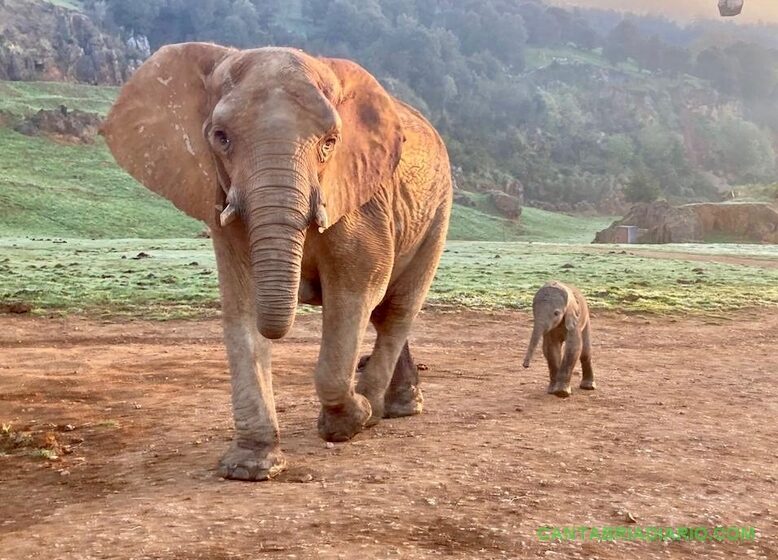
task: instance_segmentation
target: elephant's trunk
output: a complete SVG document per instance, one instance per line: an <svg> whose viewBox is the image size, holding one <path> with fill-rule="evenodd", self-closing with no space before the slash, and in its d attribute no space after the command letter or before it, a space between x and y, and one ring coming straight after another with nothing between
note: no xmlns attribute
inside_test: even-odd
<svg viewBox="0 0 778 560"><path fill-rule="evenodd" d="M299 174L290 173L285 177L279 177L278 172L273 172L274 177L260 177L247 190L246 213L250 245L250 257L255 288L257 319L257 327L261 335L271 340L284 337L293 324L298 300L302 258L306 232L310 219L310 185L303 182Z"/></svg>
<svg viewBox="0 0 778 560"><path fill-rule="evenodd" d="M543 334L543 328L536 319L533 329L529 345L523 363L523 368L528 368L532 359L535 350Z"/></svg>

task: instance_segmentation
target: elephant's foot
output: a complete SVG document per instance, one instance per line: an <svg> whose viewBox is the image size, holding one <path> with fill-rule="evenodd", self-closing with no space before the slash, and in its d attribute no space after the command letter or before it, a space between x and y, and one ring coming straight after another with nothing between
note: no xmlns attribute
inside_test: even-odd
<svg viewBox="0 0 778 560"><path fill-rule="evenodd" d="M572 392L569 384L552 383L548 385L547 394L552 394L558 397L562 398L566 398L571 396Z"/></svg>
<svg viewBox="0 0 778 560"><path fill-rule="evenodd" d="M219 461L218 475L227 479L250 481L259 481L271 479L286 468L286 460L278 445L263 446L258 448L250 448L242 447L234 441L230 448Z"/></svg>
<svg viewBox="0 0 778 560"><path fill-rule="evenodd" d="M420 387L412 385L397 391L387 392L384 399L384 403L383 418L395 418L416 415L422 413L424 398Z"/></svg>
<svg viewBox="0 0 778 560"><path fill-rule="evenodd" d="M580 383L579 387L584 390L595 390L596 388L596 384L593 378L591 379L582 379L581 383Z"/></svg>
<svg viewBox="0 0 778 560"><path fill-rule="evenodd" d="M352 399L341 405L329 406L322 406L318 421L318 431L324 441L341 442L349 440L363 429L371 417L372 409L369 401L362 394L355 394Z"/></svg>

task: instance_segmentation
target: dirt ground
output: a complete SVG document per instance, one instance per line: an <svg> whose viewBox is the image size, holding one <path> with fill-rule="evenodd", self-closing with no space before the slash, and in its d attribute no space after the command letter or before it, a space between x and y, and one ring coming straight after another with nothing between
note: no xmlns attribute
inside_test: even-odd
<svg viewBox="0 0 778 560"><path fill-rule="evenodd" d="M417 324L411 345L416 361L424 363L425 412L417 417L385 421L349 442L328 447L316 435L317 404L311 374L318 348L319 316L301 316L290 337L274 346L276 393L288 471L269 483L226 482L215 475L215 466L231 435L228 377L218 321L105 323L83 319L0 317L0 415L6 437L22 443L0 458L0 559L121 558L197 559L304 558L778 558L778 314L775 310L743 312L726 319L666 318L595 314L594 363L600 390L562 400L544 393L547 373L541 357L526 371L519 365L528 335L528 316L520 313L443 312L425 311ZM630 515L639 526L754 526L757 540L744 543L685 542L541 542L538 526L628 526Z"/></svg>

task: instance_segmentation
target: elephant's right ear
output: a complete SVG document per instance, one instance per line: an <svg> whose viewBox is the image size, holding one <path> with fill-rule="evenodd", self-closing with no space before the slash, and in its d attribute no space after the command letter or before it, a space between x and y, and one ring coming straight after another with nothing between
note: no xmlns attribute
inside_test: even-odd
<svg viewBox="0 0 778 560"><path fill-rule="evenodd" d="M206 80L221 60L234 51L217 45L202 43L186 43L163 47L141 65L124 86L101 128L101 132L119 165L151 190L172 201L174 205L194 218L213 224L216 217L214 206L217 195L217 174L209 147L202 133L202 128L212 109L205 85Z"/></svg>

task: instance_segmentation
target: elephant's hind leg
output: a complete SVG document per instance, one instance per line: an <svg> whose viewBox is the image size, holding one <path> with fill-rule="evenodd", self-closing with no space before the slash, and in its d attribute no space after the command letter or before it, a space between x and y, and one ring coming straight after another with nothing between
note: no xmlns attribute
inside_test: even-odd
<svg viewBox="0 0 778 560"><path fill-rule="evenodd" d="M405 416L420 412L422 399L418 387L418 377L412 378L409 369L416 369L410 356L407 340L415 313L398 311L390 305L382 305L374 312L372 320L377 332L377 336L373 352L364 365L357 384L357 391L371 401L372 415L369 424L373 425L385 417ZM399 373L396 382L395 377Z"/></svg>
<svg viewBox="0 0 778 560"><path fill-rule="evenodd" d="M391 418L409 416L421 413L423 408L423 395L419 383L419 375L417 366L411 355L408 342L406 341L394 370L391 381L384 398L384 418Z"/></svg>
<svg viewBox="0 0 778 560"><path fill-rule="evenodd" d="M421 413L423 405L423 398L419 383L418 371L410 353L408 341L413 322L420 311L434 277L438 262L445 244L447 209L442 208L437 218L430 227L427 236L409 262L405 264L403 272L394 278L383 301L374 311L370 319L378 332L373 352L364 365L357 387L358 391L368 397L373 408L372 424L383 418L408 416Z"/></svg>
<svg viewBox="0 0 778 560"><path fill-rule="evenodd" d="M586 390L596 390L596 385L591 360L591 343L590 328L588 323L582 334L583 344L581 355L582 375L582 379L580 384L580 388Z"/></svg>
<svg viewBox="0 0 778 560"><path fill-rule="evenodd" d="M421 413L423 406L423 396L419 384L418 369L412 357L407 340L402 349L394 369L389 386L386 391L384 398L384 407L383 418L391 418L409 416ZM360 360L357 372L361 375L365 370L371 355L365 355Z"/></svg>

